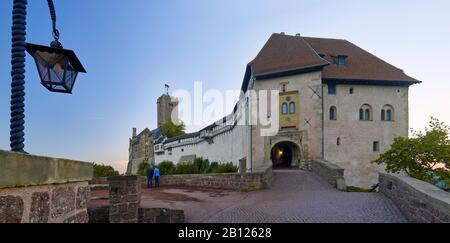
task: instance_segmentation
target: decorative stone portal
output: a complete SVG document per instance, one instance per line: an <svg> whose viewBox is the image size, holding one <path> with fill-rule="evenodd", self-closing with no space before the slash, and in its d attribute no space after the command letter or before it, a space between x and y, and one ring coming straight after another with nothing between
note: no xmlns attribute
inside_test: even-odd
<svg viewBox="0 0 450 243"><path fill-rule="evenodd" d="M271 159L274 168L283 168L298 167L301 160L301 155L300 150L296 144L292 142L287 141L285 142L281 142L274 145L271 150Z"/></svg>

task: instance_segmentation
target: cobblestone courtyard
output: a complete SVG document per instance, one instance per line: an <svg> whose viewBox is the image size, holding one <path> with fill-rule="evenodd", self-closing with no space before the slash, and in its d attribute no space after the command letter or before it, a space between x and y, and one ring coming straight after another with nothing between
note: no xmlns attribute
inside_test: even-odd
<svg viewBox="0 0 450 243"><path fill-rule="evenodd" d="M293 170L275 171L271 188L265 190L248 193L221 191L203 191L175 188L163 188L156 190L143 189L141 205L148 207L158 207L178 209L184 209L186 222L213 223L332 223L346 222L351 223L387 223L406 222L405 218L391 201L381 194L377 193L360 193L340 192L333 188L314 174L309 172ZM103 192L94 192L94 196L101 194Z"/></svg>

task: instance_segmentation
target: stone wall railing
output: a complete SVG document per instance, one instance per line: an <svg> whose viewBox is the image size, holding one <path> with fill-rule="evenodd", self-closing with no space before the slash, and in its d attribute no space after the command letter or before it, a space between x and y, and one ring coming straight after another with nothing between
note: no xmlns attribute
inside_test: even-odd
<svg viewBox="0 0 450 243"><path fill-rule="evenodd" d="M269 187L272 177L272 163L267 162L252 172L246 173L235 173L213 174L183 175L161 176L160 181L160 186L174 186L207 189L218 189L238 191L252 191L259 190ZM108 183L107 178L95 178L88 183L92 186L90 187L104 188ZM142 187L147 187L147 177L140 177Z"/></svg>
<svg viewBox="0 0 450 243"><path fill-rule="evenodd" d="M218 189L238 191L252 191L259 190L269 187L272 176L272 167L262 166L253 172L245 173L237 173L215 174L182 175L165 176L161 176L160 181L161 186L175 186L205 189ZM143 188L147 186L147 178L142 176L141 180Z"/></svg>
<svg viewBox="0 0 450 243"><path fill-rule="evenodd" d="M88 216L86 206L90 196L90 189L87 182L92 179L93 173L93 164L63 159L58 159L4 151L0 151L0 223L88 223Z"/></svg>
<svg viewBox="0 0 450 243"><path fill-rule="evenodd" d="M347 188L345 183L344 174L344 169L328 161L322 160L312 160L310 163L310 168L312 172L313 172L333 186L339 190L345 191Z"/></svg>
<svg viewBox="0 0 450 243"><path fill-rule="evenodd" d="M444 191L430 184L410 177L390 174L380 174L379 181L380 191L394 202L409 221L415 223L450 223L450 193Z"/></svg>
<svg viewBox="0 0 450 243"><path fill-rule="evenodd" d="M184 223L184 210L179 210L156 208L144 208L140 206L141 196L141 179L137 176L118 176L116 177L111 177L106 180L109 190L109 205L95 208L91 208L88 210L89 220L90 223Z"/></svg>

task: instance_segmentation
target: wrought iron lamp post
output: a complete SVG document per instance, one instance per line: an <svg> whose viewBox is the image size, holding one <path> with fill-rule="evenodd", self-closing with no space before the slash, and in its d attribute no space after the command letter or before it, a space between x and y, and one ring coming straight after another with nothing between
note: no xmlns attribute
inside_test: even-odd
<svg viewBox="0 0 450 243"><path fill-rule="evenodd" d="M24 123L25 71L25 50L34 58L40 77L42 85L52 92L71 93L77 76L78 72L86 72L82 65L73 51L64 49L59 41L59 32L56 28L56 15L54 6L52 0L47 0L52 20L54 41L50 45L50 47L26 43L26 15L28 0L13 0L13 7L12 46L12 70L11 74L12 78L11 89L11 107L10 134L11 150L17 152L24 152Z"/></svg>

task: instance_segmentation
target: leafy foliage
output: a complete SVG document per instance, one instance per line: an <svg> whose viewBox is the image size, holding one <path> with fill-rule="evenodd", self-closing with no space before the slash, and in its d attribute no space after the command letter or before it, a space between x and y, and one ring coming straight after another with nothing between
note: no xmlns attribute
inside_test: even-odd
<svg viewBox="0 0 450 243"><path fill-rule="evenodd" d="M161 175L169 175L173 174L174 168L175 170L175 165L170 161L164 161L160 163L159 162L158 166Z"/></svg>
<svg viewBox="0 0 450 243"><path fill-rule="evenodd" d="M432 117L428 128L425 129L425 133L421 132L414 132L412 138L404 138L400 137L396 138L390 150L383 154L376 160L372 163L385 164L387 172L396 173L404 172L412 177L429 182L434 184L439 181L447 181L446 185L450 185L450 141L449 137L450 131L450 127Z"/></svg>
<svg viewBox="0 0 450 243"><path fill-rule="evenodd" d="M94 162L93 166L94 172L94 177L106 177L119 176L119 172L115 170L114 169L112 166L103 165L95 164Z"/></svg>
<svg viewBox="0 0 450 243"><path fill-rule="evenodd" d="M182 122L180 122L180 125L176 125L171 121L169 121L167 122L161 126L161 130L162 134L169 138L178 137L176 136L184 135L185 133L185 124Z"/></svg>
<svg viewBox="0 0 450 243"><path fill-rule="evenodd" d="M137 175L142 176L146 176L148 168L149 168L150 164L144 161L140 164L139 165Z"/></svg>
<svg viewBox="0 0 450 243"><path fill-rule="evenodd" d="M172 175L195 174L200 174L221 173L234 173L238 171L238 167L233 165L233 163L226 163L222 164L215 162L210 163L209 160L201 158L196 158L193 163L180 163L176 165L169 161L166 161L159 164L158 167L160 169L161 175Z"/></svg>

